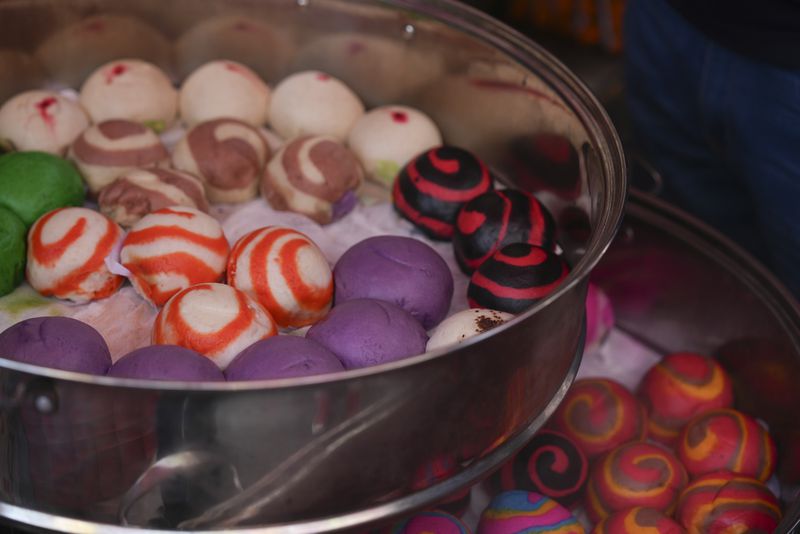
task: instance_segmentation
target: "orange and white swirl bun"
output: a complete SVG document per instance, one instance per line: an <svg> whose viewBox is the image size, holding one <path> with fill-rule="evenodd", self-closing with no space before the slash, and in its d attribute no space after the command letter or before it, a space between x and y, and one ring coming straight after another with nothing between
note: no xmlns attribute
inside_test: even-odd
<svg viewBox="0 0 800 534"><path fill-rule="evenodd" d="M29 284L42 295L55 297L81 303L106 297L114 293L123 282L123 278L108 271L105 261L124 234L120 227L106 216L87 208L72 207L57 209L47 213L36 221L29 232L26 273Z"/></svg>
<svg viewBox="0 0 800 534"><path fill-rule="evenodd" d="M327 224L349 212L355 206L356 198L352 192L362 183L363 171L355 155L343 145L332 138L320 136L303 136L286 143L267 164L261 183L262 194L274 209L283 211L287 210L303 214L321 224Z"/></svg>
<svg viewBox="0 0 800 534"><path fill-rule="evenodd" d="M227 270L228 284L250 295L267 309L280 327L298 327L312 324L323 318L330 309L333 296L333 277L329 264L320 249L305 235L292 229L281 227L266 227L250 233L239 239L232 249Z"/></svg>
<svg viewBox="0 0 800 534"><path fill-rule="evenodd" d="M159 307L180 290L201 283L219 281L223 276L229 252L229 244L218 221L212 217L194 208L176 206L162 209L147 215L134 225L124 240L120 254L120 263L131 272L129 278L135 290L147 300Z"/></svg>
<svg viewBox="0 0 800 534"><path fill-rule="evenodd" d="M207 283L193 286L180 291L169 300L156 317L152 338L153 344L166 344L183 346L209 357L223 371L237 354L257 341L273 336L277 333L277 328L270 314L260 305L244 293L230 286L217 283Z"/></svg>

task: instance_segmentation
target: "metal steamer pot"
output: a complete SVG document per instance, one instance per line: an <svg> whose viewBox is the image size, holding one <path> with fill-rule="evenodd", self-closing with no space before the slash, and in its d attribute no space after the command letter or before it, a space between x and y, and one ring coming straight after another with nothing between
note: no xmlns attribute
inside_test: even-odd
<svg viewBox="0 0 800 534"><path fill-rule="evenodd" d="M291 72L312 68L323 69L352 86L369 106L396 102L418 107L435 118L448 142L473 150L510 184L539 191L558 223L561 244L574 269L555 293L511 322L449 351L436 351L393 364L330 376L255 383L185 386L181 384L93 377L33 367L0 359L0 516L24 525L67 532L127 532L126 524L154 531L243 528L242 532L316 533L369 526L434 503L484 476L524 443L548 418L572 381L581 357L587 276L614 237L624 208L626 171L621 145L607 116L589 92L564 66L529 40L484 15L451 0L73 0L1 0L0 5L0 100L26 88L77 86L92 69L115 58L138 57L159 64L179 82L193 68L210 59L225 58L247 63L273 84ZM581 175L546 180L529 171L528 147L542 133L567 137L579 153Z"/></svg>
<svg viewBox="0 0 800 534"><path fill-rule="evenodd" d="M714 356L733 378L736 408L761 419L768 425L778 449L777 473L784 516L776 532L784 533L800 531L800 417L796 414L800 403L800 307L789 291L747 253L719 233L651 195L632 191L627 204L625 217L619 234L590 278L608 294L614 306L617 328L637 342L660 354L690 351Z"/></svg>

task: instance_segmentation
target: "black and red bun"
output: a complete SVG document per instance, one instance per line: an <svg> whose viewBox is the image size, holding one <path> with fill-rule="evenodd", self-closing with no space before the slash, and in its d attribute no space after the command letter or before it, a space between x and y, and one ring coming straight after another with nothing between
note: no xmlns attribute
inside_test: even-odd
<svg viewBox="0 0 800 534"><path fill-rule="evenodd" d="M502 491L515 490L522 490L530 492L537 492L553 499L564 505L573 504L581 495L581 491L587 479L588 473L588 460L576 444L564 434L550 430L542 430L510 461L503 466L496 476Z"/></svg>
<svg viewBox="0 0 800 534"><path fill-rule="evenodd" d="M463 205L458 215L453 240L455 256L462 270L467 274L471 273L500 248L511 243L527 243L549 249L555 246L555 225L553 217L544 205L533 195L522 191L509 189L490 191L479 196Z"/></svg>
<svg viewBox="0 0 800 534"><path fill-rule="evenodd" d="M463 204L493 188L493 179L486 165L471 153L463 149L451 146L442 146L430 150L411 160L399 173L393 186L393 201L398 212L433 239L446 240L452 237L457 214Z"/></svg>
<svg viewBox="0 0 800 534"><path fill-rule="evenodd" d="M561 256L550 250L527 243L514 243L505 246L494 254L472 274L467 293L470 308L487 308L516 314L524 311L551 293L569 273L569 267Z"/></svg>

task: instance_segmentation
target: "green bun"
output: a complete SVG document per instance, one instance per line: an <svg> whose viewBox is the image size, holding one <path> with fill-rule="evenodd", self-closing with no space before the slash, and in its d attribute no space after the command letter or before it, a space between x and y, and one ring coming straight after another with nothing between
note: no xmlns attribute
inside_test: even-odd
<svg viewBox="0 0 800 534"><path fill-rule="evenodd" d="M23 280L26 260L26 228L22 220L10 210L4 207L0 207L0 296L6 295L15 289Z"/></svg>
<svg viewBox="0 0 800 534"><path fill-rule="evenodd" d="M57 208L68 206L82 206L85 198L85 189L80 175L72 163L57 156L40 152L16 152L0 156L0 205L13 211L28 228L42 215Z"/></svg>

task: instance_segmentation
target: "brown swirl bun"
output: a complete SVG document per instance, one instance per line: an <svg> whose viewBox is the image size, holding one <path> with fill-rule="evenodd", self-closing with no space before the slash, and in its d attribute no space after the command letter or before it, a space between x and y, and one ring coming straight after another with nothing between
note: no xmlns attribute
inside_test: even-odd
<svg viewBox="0 0 800 534"><path fill-rule="evenodd" d="M209 210L202 181L191 175L180 171L152 167L145 169L134 169L123 174L101 191L98 200L100 211L124 227L130 227L140 220L143 216L166 207L183 206L195 208L205 212Z"/></svg>
<svg viewBox="0 0 800 534"><path fill-rule="evenodd" d="M110 62L98 68L86 80L81 88L80 101L95 123L111 119L124 119L144 123L158 131L165 130L174 120L177 113L178 93L165 73L153 64L140 60L127 59Z"/></svg>
<svg viewBox="0 0 800 534"><path fill-rule="evenodd" d="M363 178L363 171L355 155L333 138L316 136L303 136L295 139L285 144L268 163L261 182L262 194L274 209L304 214L321 224L327 224L345 214L355 206L356 198L353 192L360 184Z"/></svg>
<svg viewBox="0 0 800 534"><path fill-rule="evenodd" d="M136 167L162 166L168 162L169 154L157 135L150 129L137 122L122 120L109 120L89 127L76 139L70 150L70 158L74 160L82 174L91 194L96 195L104 187L112 182L121 174Z"/></svg>
<svg viewBox="0 0 800 534"><path fill-rule="evenodd" d="M269 159L271 152L266 142L258 130L240 120L232 119L217 119L201 123L191 128L175 148L172 159L174 167L196 175L204 182L208 199L212 202L236 203L247 201L257 195L259 178L265 163Z"/></svg>

